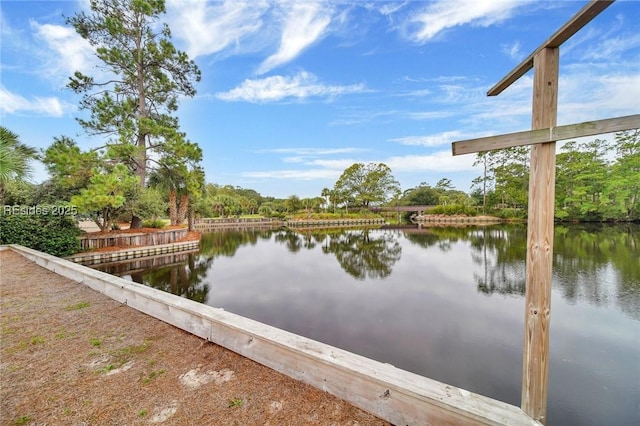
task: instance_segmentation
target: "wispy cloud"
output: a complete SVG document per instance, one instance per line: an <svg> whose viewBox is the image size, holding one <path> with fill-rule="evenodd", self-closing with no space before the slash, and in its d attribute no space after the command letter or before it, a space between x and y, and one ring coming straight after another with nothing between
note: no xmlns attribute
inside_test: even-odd
<svg viewBox="0 0 640 426"><path fill-rule="evenodd" d="M241 176L246 178L269 179L303 180L304 181L320 179L337 179L340 175L342 171L327 169L305 169L303 170L286 170L264 171L250 171L241 173Z"/></svg>
<svg viewBox="0 0 640 426"><path fill-rule="evenodd" d="M502 53L514 60L520 60L524 57L521 51L520 52L521 45L519 41L516 41L510 44L505 44L501 45L501 49Z"/></svg>
<svg viewBox="0 0 640 426"><path fill-rule="evenodd" d="M294 59L308 47L321 38L328 28L331 21L332 11L328 3L320 2L290 2L285 3L281 3L284 9L285 16L283 22L282 34L278 51L263 61L257 69L257 74L263 74L277 67Z"/></svg>
<svg viewBox="0 0 640 426"><path fill-rule="evenodd" d="M315 156L330 155L350 153L366 151L365 149L359 148L352 148L349 147L345 148L285 148L263 149L255 152L262 153L274 153L293 154L303 156Z"/></svg>
<svg viewBox="0 0 640 426"><path fill-rule="evenodd" d="M403 145L420 146L432 147L446 145L454 141L471 137L471 135L460 131L454 130L430 135L420 136L411 136L389 139L389 141L399 143Z"/></svg>
<svg viewBox="0 0 640 426"><path fill-rule="evenodd" d="M31 19L30 24L35 38L43 42L46 48L36 50L35 54L39 56L42 63L41 70L42 74L54 79L64 81L77 70L86 73L93 69L96 62L93 47L85 40L78 35L72 27L49 24L41 24Z"/></svg>
<svg viewBox="0 0 640 426"><path fill-rule="evenodd" d="M0 85L0 111L4 114L26 113L54 117L61 117L67 112L76 108L54 97L36 97L29 99L11 92Z"/></svg>
<svg viewBox="0 0 640 426"><path fill-rule="evenodd" d="M620 36L601 39L599 43L595 43L587 50L585 52L582 58L584 60L590 60L611 61L619 59L622 53L627 53L632 49L640 47L640 34L635 33L633 34L627 34Z"/></svg>
<svg viewBox="0 0 640 426"><path fill-rule="evenodd" d="M272 76L261 79L247 79L243 81L241 85L227 92L222 92L215 94L216 98L226 101L243 101L255 103L262 103L280 101L287 99L295 99L302 100L312 97L332 98L340 95L365 92L366 88L363 84L357 84L345 86L333 85L327 85L319 82L316 76L308 72L301 72L296 75L291 77L281 76Z"/></svg>
<svg viewBox="0 0 640 426"><path fill-rule="evenodd" d="M452 111L424 111L422 112L412 112L406 113L406 117L415 120L435 120L450 117L456 114Z"/></svg>
<svg viewBox="0 0 640 426"><path fill-rule="evenodd" d="M168 0L168 18L173 32L177 38L183 40L186 45L185 50L192 59L222 51L228 48L239 49L242 42L254 35L264 27L264 15L270 8L270 4L265 0L211 2L191 0ZM244 49L248 49L245 44Z"/></svg>
<svg viewBox="0 0 640 426"><path fill-rule="evenodd" d="M391 15L397 12L404 7L409 3L408 1L404 1L402 2L396 2L386 3L384 4L378 9L381 14L387 16L387 15Z"/></svg>
<svg viewBox="0 0 640 426"><path fill-rule="evenodd" d="M456 172L473 170L474 156L469 155L457 156L452 156L450 150L440 151L425 155L418 155L396 156L387 159L383 162L390 167L395 173L406 172L426 171L431 172Z"/></svg>
<svg viewBox="0 0 640 426"><path fill-rule="evenodd" d="M408 23L405 34L411 40L418 43L424 43L433 39L446 30L457 26L468 25L486 27L502 22L512 16L517 9L528 2L520 0L503 0L499 1L489 0L441 0L437 2L429 3L422 11L415 13Z"/></svg>

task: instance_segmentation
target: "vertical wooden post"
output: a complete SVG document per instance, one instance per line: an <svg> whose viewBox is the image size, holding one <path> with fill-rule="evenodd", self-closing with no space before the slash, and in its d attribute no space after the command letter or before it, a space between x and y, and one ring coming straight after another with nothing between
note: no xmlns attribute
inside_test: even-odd
<svg viewBox="0 0 640 426"><path fill-rule="evenodd" d="M526 274L525 327L523 352L522 409L532 418L542 423L546 423L547 390L548 376L550 308L553 252L555 180L555 142L533 145L531 151L531 169L529 185L527 250ZM546 47L534 55L534 74L532 128L537 129L556 126L559 58L559 49Z"/></svg>

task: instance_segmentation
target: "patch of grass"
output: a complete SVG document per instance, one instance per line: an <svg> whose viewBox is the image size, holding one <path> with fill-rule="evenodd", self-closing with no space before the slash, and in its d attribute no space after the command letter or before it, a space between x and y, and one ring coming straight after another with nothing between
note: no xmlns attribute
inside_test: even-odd
<svg viewBox="0 0 640 426"><path fill-rule="evenodd" d="M35 336L31 338L30 343L33 345L44 344L45 342L45 341L44 337L40 336Z"/></svg>
<svg viewBox="0 0 640 426"><path fill-rule="evenodd" d="M86 308L90 306L90 303L88 302L79 302L79 303L65 307L66 312L67 311L71 311L78 310Z"/></svg>
<svg viewBox="0 0 640 426"><path fill-rule="evenodd" d="M146 339L142 344L136 345L132 345L112 351L111 355L116 364L122 365L131 360L134 355L144 353L149 347L149 343Z"/></svg>
<svg viewBox="0 0 640 426"><path fill-rule="evenodd" d="M26 423L31 421L31 416L27 415L22 415L24 416L20 416L15 422L16 425L21 425L26 424Z"/></svg>
<svg viewBox="0 0 640 426"><path fill-rule="evenodd" d="M71 414L72 412L70 408L66 407L62 410L63 415L67 415L67 416Z"/></svg>
<svg viewBox="0 0 640 426"><path fill-rule="evenodd" d="M228 407L231 408L242 407L243 403L244 403L243 399L239 398L234 398L228 402Z"/></svg>
<svg viewBox="0 0 640 426"><path fill-rule="evenodd" d="M139 416L137 417L145 417L148 413L149 412L145 409L143 409L139 411L137 415Z"/></svg>
<svg viewBox="0 0 640 426"><path fill-rule="evenodd" d="M142 383L146 385L163 374L167 371L163 369L157 371L153 371L146 376L142 378Z"/></svg>
<svg viewBox="0 0 640 426"><path fill-rule="evenodd" d="M89 341L90 344L95 347L100 347L102 343L102 342L100 339L96 338L90 338Z"/></svg>
<svg viewBox="0 0 640 426"><path fill-rule="evenodd" d="M71 332L72 333L67 333L64 331L60 331L56 333L55 333L54 337L57 339L62 339L69 338L77 336L77 331Z"/></svg>
<svg viewBox="0 0 640 426"><path fill-rule="evenodd" d="M112 364L109 364L103 368L97 371L100 373L107 373L117 368L116 367L116 366Z"/></svg>

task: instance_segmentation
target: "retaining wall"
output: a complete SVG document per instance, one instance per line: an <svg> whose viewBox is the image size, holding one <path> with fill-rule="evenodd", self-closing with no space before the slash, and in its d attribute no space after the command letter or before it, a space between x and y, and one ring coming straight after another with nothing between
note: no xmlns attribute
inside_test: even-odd
<svg viewBox="0 0 640 426"><path fill-rule="evenodd" d="M208 231L216 229L233 228L268 227L275 227L282 226L283 222L279 219L263 218L202 218L196 220L194 224L194 229L200 231Z"/></svg>
<svg viewBox="0 0 640 426"><path fill-rule="evenodd" d="M156 245L144 247L134 247L127 249L105 252L85 252L66 257L67 260L84 265L91 265L109 262L114 262L133 259L143 257L184 251L195 250L199 249L199 241L186 241L182 242Z"/></svg>
<svg viewBox="0 0 640 426"><path fill-rule="evenodd" d="M115 231L102 235L85 235L79 237L81 250L86 250L117 246L149 246L173 243L187 236L187 228L181 228L179 229L159 230L155 232L143 233L145 232L127 233L119 233Z"/></svg>

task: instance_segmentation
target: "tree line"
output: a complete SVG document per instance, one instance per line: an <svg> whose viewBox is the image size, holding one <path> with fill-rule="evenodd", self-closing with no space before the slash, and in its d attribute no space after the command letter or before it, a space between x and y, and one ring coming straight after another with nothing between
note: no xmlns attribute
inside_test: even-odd
<svg viewBox="0 0 640 426"><path fill-rule="evenodd" d="M570 141L561 147L556 157L556 181L555 216L557 220L598 221L640 221L640 129L616 133L614 140L597 139L585 142ZM471 195L476 205L481 206L484 211L493 213L502 212L516 216L526 216L528 205L529 149L525 147L491 151L477 154L475 164L481 168L482 174L474 180Z"/></svg>

